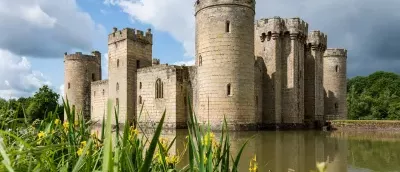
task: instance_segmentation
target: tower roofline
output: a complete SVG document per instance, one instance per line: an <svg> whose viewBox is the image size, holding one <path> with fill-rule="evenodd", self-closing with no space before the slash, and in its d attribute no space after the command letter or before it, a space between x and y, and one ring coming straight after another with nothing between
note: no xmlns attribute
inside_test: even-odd
<svg viewBox="0 0 400 172"><path fill-rule="evenodd" d="M153 35L152 35L150 27L149 30L148 28L145 34L142 30L140 30L132 28L125 28L121 30L118 30L115 26L113 29L113 32L108 35L108 44L110 44L127 39L128 39L141 42L148 44L152 44Z"/></svg>
<svg viewBox="0 0 400 172"><path fill-rule="evenodd" d="M247 7L251 9L255 12L255 4L256 4L255 0L195 0L194 7L195 5L195 16L196 16L198 12L206 8L225 5L226 6L240 6Z"/></svg>
<svg viewBox="0 0 400 172"><path fill-rule="evenodd" d="M64 60L67 61L73 60L84 61L93 61L98 63L101 64L101 56L99 52L94 50L92 55L84 54L81 53L83 52L75 52L75 54L70 54L64 53Z"/></svg>
<svg viewBox="0 0 400 172"><path fill-rule="evenodd" d="M324 54L324 57L342 57L347 58L347 51L348 53L347 49L339 48L330 48L326 49L326 50Z"/></svg>

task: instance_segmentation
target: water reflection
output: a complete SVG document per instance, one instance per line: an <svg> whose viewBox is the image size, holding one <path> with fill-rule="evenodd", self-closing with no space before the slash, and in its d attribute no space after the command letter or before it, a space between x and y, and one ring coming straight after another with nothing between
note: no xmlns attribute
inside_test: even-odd
<svg viewBox="0 0 400 172"><path fill-rule="evenodd" d="M260 169L259 171L266 172L308 172L315 169L316 162L328 161L328 172L335 172L377 171L395 171L400 169L400 147L398 146L400 142L399 134L391 134L385 133L381 135L374 133L348 133L332 132L334 133L315 131L264 131L260 132L235 132L230 134L231 138L232 150L235 155L246 140L255 136L249 143L245 149L240 164L240 171L248 171L249 163L250 159L256 154ZM183 130L177 130L173 135L164 135L172 139L177 135L177 143L174 149L180 151L184 148L184 140L187 132ZM187 164L188 157L187 156L181 164ZM219 134L216 133L217 139Z"/></svg>

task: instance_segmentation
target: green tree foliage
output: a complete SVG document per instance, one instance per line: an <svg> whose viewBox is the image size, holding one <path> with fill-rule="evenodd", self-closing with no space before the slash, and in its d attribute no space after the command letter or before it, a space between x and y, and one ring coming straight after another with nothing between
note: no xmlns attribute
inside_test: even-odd
<svg viewBox="0 0 400 172"><path fill-rule="evenodd" d="M382 119L388 119L392 120L396 119L400 119L400 76L397 74L388 72L378 71L366 77L358 76L348 80L347 87L348 96L347 97L348 111L348 115L350 119L364 119L362 120L375 119L379 120Z"/></svg>
<svg viewBox="0 0 400 172"><path fill-rule="evenodd" d="M58 101L60 96L46 85L44 85L31 97L26 98L22 97L17 99L12 99L8 100L0 99L0 120L7 121L6 119L14 119L18 118L22 119L25 117L30 121L37 119L43 119L45 115L49 112L53 111L58 110L58 114L63 114L63 107L56 108L59 106ZM59 117L62 118L62 116Z"/></svg>

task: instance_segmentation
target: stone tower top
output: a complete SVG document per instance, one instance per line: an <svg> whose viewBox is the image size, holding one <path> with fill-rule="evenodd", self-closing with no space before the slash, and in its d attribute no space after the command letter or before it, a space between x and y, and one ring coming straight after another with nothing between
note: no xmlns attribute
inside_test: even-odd
<svg viewBox="0 0 400 172"><path fill-rule="evenodd" d="M320 48L324 50L326 49L327 43L327 35L326 35L318 30L314 31L312 31L308 34L307 43L309 45L313 48Z"/></svg>
<svg viewBox="0 0 400 172"><path fill-rule="evenodd" d="M201 10L206 8L221 5L233 5L244 6L250 8L254 11L255 11L255 4L256 4L255 0L195 0L195 15Z"/></svg>
<svg viewBox="0 0 400 172"><path fill-rule="evenodd" d="M285 19L285 23L286 29L291 35L300 35L307 36L308 34L308 23L301 19L296 17L297 18L291 18Z"/></svg>
<svg viewBox="0 0 400 172"><path fill-rule="evenodd" d="M334 48L330 48L326 49L326 50L324 54L324 57L342 57L347 58L347 51L346 49Z"/></svg>
<svg viewBox="0 0 400 172"><path fill-rule="evenodd" d="M281 18L277 16L276 17L270 18L263 18L257 21L256 22L256 27L259 28L265 28L264 31L266 33L277 34L275 33L281 34L279 33L284 32L284 19Z"/></svg>
<svg viewBox="0 0 400 172"><path fill-rule="evenodd" d="M101 64L101 53L98 51L93 51L91 55L82 54L81 52L77 52L74 54L70 54L64 53L64 60L70 60L87 61L94 61L99 64Z"/></svg>
<svg viewBox="0 0 400 172"><path fill-rule="evenodd" d="M109 34L108 39L108 44L110 44L127 39L133 40L134 41L138 41L147 44L152 44L152 39L153 37L150 29L149 28L145 34L143 31L130 28L125 28L122 30L118 30L118 29L114 27L113 30L113 32Z"/></svg>

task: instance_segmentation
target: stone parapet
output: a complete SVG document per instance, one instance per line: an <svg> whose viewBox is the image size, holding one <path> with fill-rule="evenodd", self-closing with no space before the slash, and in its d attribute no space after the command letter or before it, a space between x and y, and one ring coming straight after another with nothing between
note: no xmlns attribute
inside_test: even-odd
<svg viewBox="0 0 400 172"><path fill-rule="evenodd" d="M346 49L336 48L330 48L326 49L326 50L324 54L324 57L342 57L347 58L347 51Z"/></svg>
<svg viewBox="0 0 400 172"><path fill-rule="evenodd" d="M228 5L230 6L235 5L247 7L251 9L255 12L255 4L256 4L255 0L196 0L195 3L195 14L196 16L198 12L206 8L214 7L215 6Z"/></svg>
<svg viewBox="0 0 400 172"><path fill-rule="evenodd" d="M97 53L92 55L90 55L82 54L81 52L77 52L74 54L70 54L64 53L64 60L70 60L87 61L93 61L99 64L101 64L101 55L98 51L94 51L94 52L98 52L98 55Z"/></svg>
<svg viewBox="0 0 400 172"><path fill-rule="evenodd" d="M327 35L326 35L318 30L314 31L312 31L308 34L307 41L307 45L308 43L311 47L310 48L316 49L315 48L319 49L323 51L326 50L327 44Z"/></svg>
<svg viewBox="0 0 400 172"><path fill-rule="evenodd" d="M143 31L134 29L132 28L125 28L122 30L118 30L117 28L113 28L113 32L108 36L108 44L110 44L124 40L129 39L135 41L137 41L148 44L152 44L153 38L151 31L149 28L145 34Z"/></svg>

